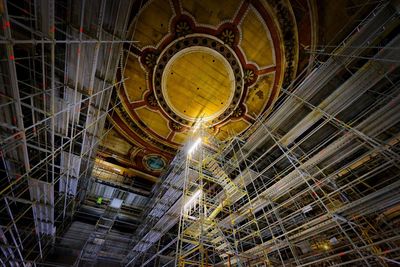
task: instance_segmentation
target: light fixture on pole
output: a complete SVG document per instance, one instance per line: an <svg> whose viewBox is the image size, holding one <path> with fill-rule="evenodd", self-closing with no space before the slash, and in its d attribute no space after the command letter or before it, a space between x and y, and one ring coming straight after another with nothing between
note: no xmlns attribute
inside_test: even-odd
<svg viewBox="0 0 400 267"><path fill-rule="evenodd" d="M188 150L188 155L191 155L201 143L202 139L199 137L191 146Z"/></svg>
<svg viewBox="0 0 400 267"><path fill-rule="evenodd" d="M199 190L197 190L184 206L184 210L186 211L196 204L195 202L201 197L202 191L200 188Z"/></svg>

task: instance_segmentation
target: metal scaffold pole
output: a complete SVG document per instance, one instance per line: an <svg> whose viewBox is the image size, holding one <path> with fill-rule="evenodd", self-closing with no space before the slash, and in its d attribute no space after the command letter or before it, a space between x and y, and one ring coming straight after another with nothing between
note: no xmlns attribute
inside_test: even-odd
<svg viewBox="0 0 400 267"><path fill-rule="evenodd" d="M193 134L191 140L186 145L184 150L186 153L183 194L180 213L178 238L176 250L176 266L190 266L194 264L201 266L210 266L214 265L215 256L224 261L229 263L234 258L238 265L242 266L242 259L239 258L239 253L234 231L228 226L222 226L217 218L219 214L229 212L230 203L233 203L235 199L243 197L245 193L240 187L233 182L221 167L223 163L220 156L223 147L217 139L213 138L200 126Z"/></svg>
<svg viewBox="0 0 400 267"><path fill-rule="evenodd" d="M1 127L0 156L1 184L0 191L2 204L0 211L3 215L1 222L2 243L1 260L7 266L33 266L43 263L51 248L55 246L71 223L74 214L84 199L93 167L95 155L101 139L111 130L104 129L106 118L121 104L113 92L118 89L125 78L115 82L115 77L124 44L131 44L133 40L127 40L126 29L128 24L129 10L132 4L130 0L112 1L102 1L102 5L95 3L89 6L83 1L13 1L4 0L1 4L1 34L0 48L6 52L5 58L0 61L1 74L0 79L0 123ZM95 16L99 14L96 25L90 26L86 16ZM109 10L120 10L119 16L112 15ZM78 4L83 8L73 9Z"/></svg>

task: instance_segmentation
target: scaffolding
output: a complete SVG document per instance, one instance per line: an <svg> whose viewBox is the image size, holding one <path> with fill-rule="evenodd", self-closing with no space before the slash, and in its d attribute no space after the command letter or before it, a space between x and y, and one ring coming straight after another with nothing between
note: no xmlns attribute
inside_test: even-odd
<svg viewBox="0 0 400 267"><path fill-rule="evenodd" d="M148 214L161 211L145 229L146 235L139 235L126 261L126 266L214 266L387 266L400 263L400 235L397 218L400 200L399 166L400 156L400 95L399 56L400 38L397 33L400 23L398 13L399 7L395 1L381 2L337 48L329 52L329 57L322 53L288 88L284 88L271 113L257 119L251 129L224 142L212 141L204 142L190 156L187 149L196 142L196 137L182 149L173 164L180 167L178 172L173 168L164 176L163 181L181 181L177 189L169 184L154 199ZM207 140L212 138L203 132L196 135Z"/></svg>
<svg viewBox="0 0 400 267"><path fill-rule="evenodd" d="M0 48L2 52L0 84L0 109L1 205L0 215L1 249L0 263L4 266L35 266L43 262L50 249L59 239L72 222L73 216L85 197L100 139L109 130L105 126L106 118L119 103L112 91L119 90L122 81L115 82L115 76L118 69L118 63L122 54L123 45L129 45L133 42L127 39L127 28L132 2L123 0L119 1L51 1L10 1L2 0L0 4L1 20L1 32ZM108 104L114 98L113 105Z"/></svg>
<svg viewBox="0 0 400 267"><path fill-rule="evenodd" d="M100 140L110 129L105 118L120 104L116 93L125 79L115 82L115 74L124 72L123 48L129 50L132 41L127 31L133 3L127 0L39 1L4 1L0 2L1 22L1 41L0 110L1 204L0 214L1 266L44 266L51 247L56 248L71 239L83 241L75 266L96 265L101 259L111 259L126 266L355 266L389 266L400 263L400 235L398 218L400 213L400 70L399 4L395 1L380 2L376 7L340 45L331 51L309 51L317 56L314 61L288 88L284 88L272 111L259 118L249 130L242 134L231 133L231 139L223 142L215 139L204 128L199 128L190 142L182 148L150 194L123 184L123 176L93 166ZM146 218L133 234L125 237L112 230L125 207L111 203L117 198L126 203L141 203L145 211L129 211ZM100 190L105 191L104 210L95 227L85 228L72 222L83 202L95 202ZM196 150L189 151L199 136L201 140ZM108 176L111 185L96 181ZM114 239L122 242L120 247L115 247Z"/></svg>
<svg viewBox="0 0 400 267"><path fill-rule="evenodd" d="M350 260L343 264L361 264L371 266L378 264L386 266L391 263L397 263L399 235L391 229L387 232L370 223L370 215L399 202L399 173L398 134L382 143L360 126L372 124L375 119L374 131L380 132L399 122L399 107L393 107L400 99L400 89L398 83L392 89L395 94L376 99L376 109L355 129L327 112L328 108L321 110L307 102L312 108L311 112L319 111L324 119L313 131L330 124L342 133L332 135L339 139L323 146L324 150L313 157L303 152L300 145L316 133L311 131L299 142L284 143L292 133L282 136L271 130L268 121L257 121L257 127L264 135L264 141L270 141L269 149L263 153L256 151L258 159L248 159L242 149L250 144L234 136L228 146L213 145L211 150L201 145L195 153L188 152L184 177L185 185L183 190L175 266L211 266L219 264L243 266L243 262L253 265L280 265L294 264L298 266L327 262L331 264L344 263L336 259L345 257ZM343 139L352 140L354 144L348 146L349 150L342 155L330 158L334 152L329 149L343 149ZM298 91L286 91L283 97L285 102L290 98L299 100ZM372 185L375 176L387 171L392 175ZM327 166L320 168L315 160L326 161ZM306 116L297 124L302 126L310 119ZM358 172L356 179L350 178L354 169ZM388 250L397 256L390 258L386 256ZM195 175L189 176L188 169L195 170ZM283 105L277 112L286 112ZM384 239L378 241L377 232ZM368 183L370 188L362 190ZM261 150L258 145L254 150Z"/></svg>
<svg viewBox="0 0 400 267"><path fill-rule="evenodd" d="M120 210L122 205L123 200L117 198L113 198L96 224L95 229L90 235L83 248L79 257L74 265L77 266L95 266L99 259L99 255L112 228Z"/></svg>
<svg viewBox="0 0 400 267"><path fill-rule="evenodd" d="M216 262L208 256L217 253L220 259L227 259L232 257L238 259L238 264L240 261L237 250L234 231L229 226L225 228L220 227L216 219L219 214L229 207L229 203L233 203L243 197L246 193L240 186L233 182L222 167L224 163L220 161L220 153L222 149L217 140L213 139L211 135L206 134L206 130L200 129L194 135L194 140L188 143L189 147L186 152L183 194L180 215L175 266L184 266L192 264L202 266L207 266ZM216 194L215 186L220 186L223 190ZM193 174L188 171L193 169Z"/></svg>

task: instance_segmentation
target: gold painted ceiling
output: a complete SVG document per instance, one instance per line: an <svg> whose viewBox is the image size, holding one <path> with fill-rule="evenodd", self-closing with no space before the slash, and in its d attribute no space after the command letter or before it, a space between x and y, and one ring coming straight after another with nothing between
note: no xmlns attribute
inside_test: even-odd
<svg viewBox="0 0 400 267"><path fill-rule="evenodd" d="M149 0L141 7L137 7L137 14L130 26L130 32L136 43L125 49L128 60L121 63L121 68L126 70L118 75L120 79L125 79L122 86L118 89L118 97L122 103L110 117L110 121L115 127L102 144L105 148L103 158L110 155L133 168L156 176L159 172L173 157L176 151L185 140L191 127L200 119L219 139L225 139L231 133L242 133L254 122L257 117L271 109L283 85L287 86L296 75L298 68L307 58L302 51L302 47L314 45L313 10L312 1L296 1L297 15L290 1L270 1L254 0L250 1L230 0L223 1L205 0Z"/></svg>

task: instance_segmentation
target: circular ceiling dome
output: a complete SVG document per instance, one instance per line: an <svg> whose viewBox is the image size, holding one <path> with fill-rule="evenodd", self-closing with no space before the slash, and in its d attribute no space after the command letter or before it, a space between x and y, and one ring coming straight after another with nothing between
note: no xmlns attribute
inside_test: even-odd
<svg viewBox="0 0 400 267"><path fill-rule="evenodd" d="M162 93L166 102L175 114L189 121L195 121L200 118L204 121L209 121L221 115L229 106L233 98L235 87L235 77L232 69L229 63L221 54L210 48L198 46L193 46L182 50L175 54L168 62L163 72L162 79Z"/></svg>
<svg viewBox="0 0 400 267"><path fill-rule="evenodd" d="M116 124L124 123L124 133L131 138L133 143L150 150L146 154L150 153L164 155L168 158L185 142L199 119L203 121L202 125L220 140L227 140L231 135L243 133L263 114L270 112L279 94L280 88L289 86L297 71L299 57L298 48L299 39L293 9L288 1L226 1L221 4L216 4L212 1L180 1L148 0L138 13L131 26L134 42L125 53L130 54L126 61L121 61L121 70L125 71L118 74L123 86L123 90L118 90L118 95L122 102L116 113L114 120ZM304 18L299 22L305 34L301 36L301 43L311 47L312 36L318 36L309 33L308 26L302 23L311 17L305 14ZM302 62L307 63L307 55Z"/></svg>

